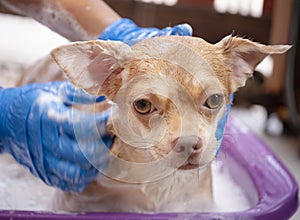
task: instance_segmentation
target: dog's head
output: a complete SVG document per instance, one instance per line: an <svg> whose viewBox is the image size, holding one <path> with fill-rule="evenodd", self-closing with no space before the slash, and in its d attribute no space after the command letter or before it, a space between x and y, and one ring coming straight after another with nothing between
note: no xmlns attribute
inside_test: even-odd
<svg viewBox="0 0 300 220"><path fill-rule="evenodd" d="M252 42L248 40L230 36L226 37L216 44L210 44L200 38L168 36L148 39L130 47L123 43L110 41L94 41L74 43L57 48L52 53L53 57L64 71L68 79L78 88L82 88L88 93L95 95L104 95L113 102L112 132L117 136L113 150L114 154L128 162L143 163L166 159L168 166L183 169L197 168L206 164L214 158L219 144L216 138L216 132L218 123L225 114L226 106L230 101L230 95L240 87L244 86L247 78L251 77L255 66L269 54L282 53L288 50L289 46L268 46Z"/></svg>

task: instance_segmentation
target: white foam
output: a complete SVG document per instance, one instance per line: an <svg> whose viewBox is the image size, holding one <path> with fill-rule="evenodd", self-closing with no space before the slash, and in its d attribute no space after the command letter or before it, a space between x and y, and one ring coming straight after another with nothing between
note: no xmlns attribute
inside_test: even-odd
<svg viewBox="0 0 300 220"><path fill-rule="evenodd" d="M52 211L49 206L54 195L55 189L48 186L38 179L34 177L25 169L21 166L15 163L15 161L8 155L2 154L4 155L0 155L0 180L1 178L0 187L0 210L29 210ZM217 211L227 212L232 211L238 211L245 210L251 207L241 187L236 184L230 177L227 169L223 169L223 165L220 161L213 163L213 185L215 202ZM184 210L184 206L191 210L190 201L185 202L179 210ZM196 206L195 210L197 210Z"/></svg>
<svg viewBox="0 0 300 220"><path fill-rule="evenodd" d="M216 208L217 212L223 212L240 211L245 210L251 207L250 203L246 197L242 189L242 186L237 185L230 176L228 169L223 169L223 164L219 160L212 165L213 171L213 183L214 201Z"/></svg>
<svg viewBox="0 0 300 220"><path fill-rule="evenodd" d="M0 210L31 210L36 211L49 210L51 200L54 193L55 189L46 185L42 181L37 178L33 177L25 168L16 163L13 158L3 153L0 157L0 206Z"/></svg>
<svg viewBox="0 0 300 220"><path fill-rule="evenodd" d="M0 27L1 31L0 50L0 60L7 62L13 62L23 64L28 64L48 54L54 48L67 42L68 41L57 34L53 32L44 26L29 18L4 14L0 14Z"/></svg>

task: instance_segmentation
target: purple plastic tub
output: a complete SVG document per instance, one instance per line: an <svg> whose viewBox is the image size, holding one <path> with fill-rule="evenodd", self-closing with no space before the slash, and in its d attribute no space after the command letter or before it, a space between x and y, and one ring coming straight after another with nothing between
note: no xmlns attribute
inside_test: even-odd
<svg viewBox="0 0 300 220"><path fill-rule="evenodd" d="M253 202L253 207L247 210L236 212L208 213L164 213L150 214L128 213L93 213L71 214L58 214L46 212L18 211L0 211L0 218L15 219L85 219L89 220L96 219L173 219L258 219L264 220L287 219L293 215L298 207L298 187L296 182L287 169L264 143L246 127L235 119L230 117L226 129L223 141L223 148L217 159L222 161L230 172L231 177L242 187L249 200Z"/></svg>

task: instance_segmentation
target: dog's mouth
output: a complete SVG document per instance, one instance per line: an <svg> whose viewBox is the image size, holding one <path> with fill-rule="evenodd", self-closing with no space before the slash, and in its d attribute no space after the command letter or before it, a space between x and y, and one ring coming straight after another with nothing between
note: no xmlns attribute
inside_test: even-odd
<svg viewBox="0 0 300 220"><path fill-rule="evenodd" d="M176 169L181 170L188 170L197 169L201 169L206 167L213 161L214 157L206 161L201 161L201 154L197 153L194 153L186 160L187 161Z"/></svg>
<svg viewBox="0 0 300 220"><path fill-rule="evenodd" d="M185 162L186 163L184 163L177 169L182 170L188 170L200 168L200 163L202 155L201 152L203 151L201 150L198 152L193 152Z"/></svg>
<svg viewBox="0 0 300 220"><path fill-rule="evenodd" d="M199 164L194 164L187 162L189 163L186 163L178 168L180 170L185 170L198 169L199 168Z"/></svg>

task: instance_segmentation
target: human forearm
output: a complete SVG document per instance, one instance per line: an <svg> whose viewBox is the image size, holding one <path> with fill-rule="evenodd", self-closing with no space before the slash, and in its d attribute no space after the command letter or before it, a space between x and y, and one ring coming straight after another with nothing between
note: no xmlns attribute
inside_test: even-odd
<svg viewBox="0 0 300 220"><path fill-rule="evenodd" d="M72 41L97 39L96 38L101 34L103 30L117 20L122 18L103 1L99 0L84 0L79 1L67 0L53 0L49 1L45 0L4 0L3 3L11 9L16 12L33 18L63 36Z"/></svg>

